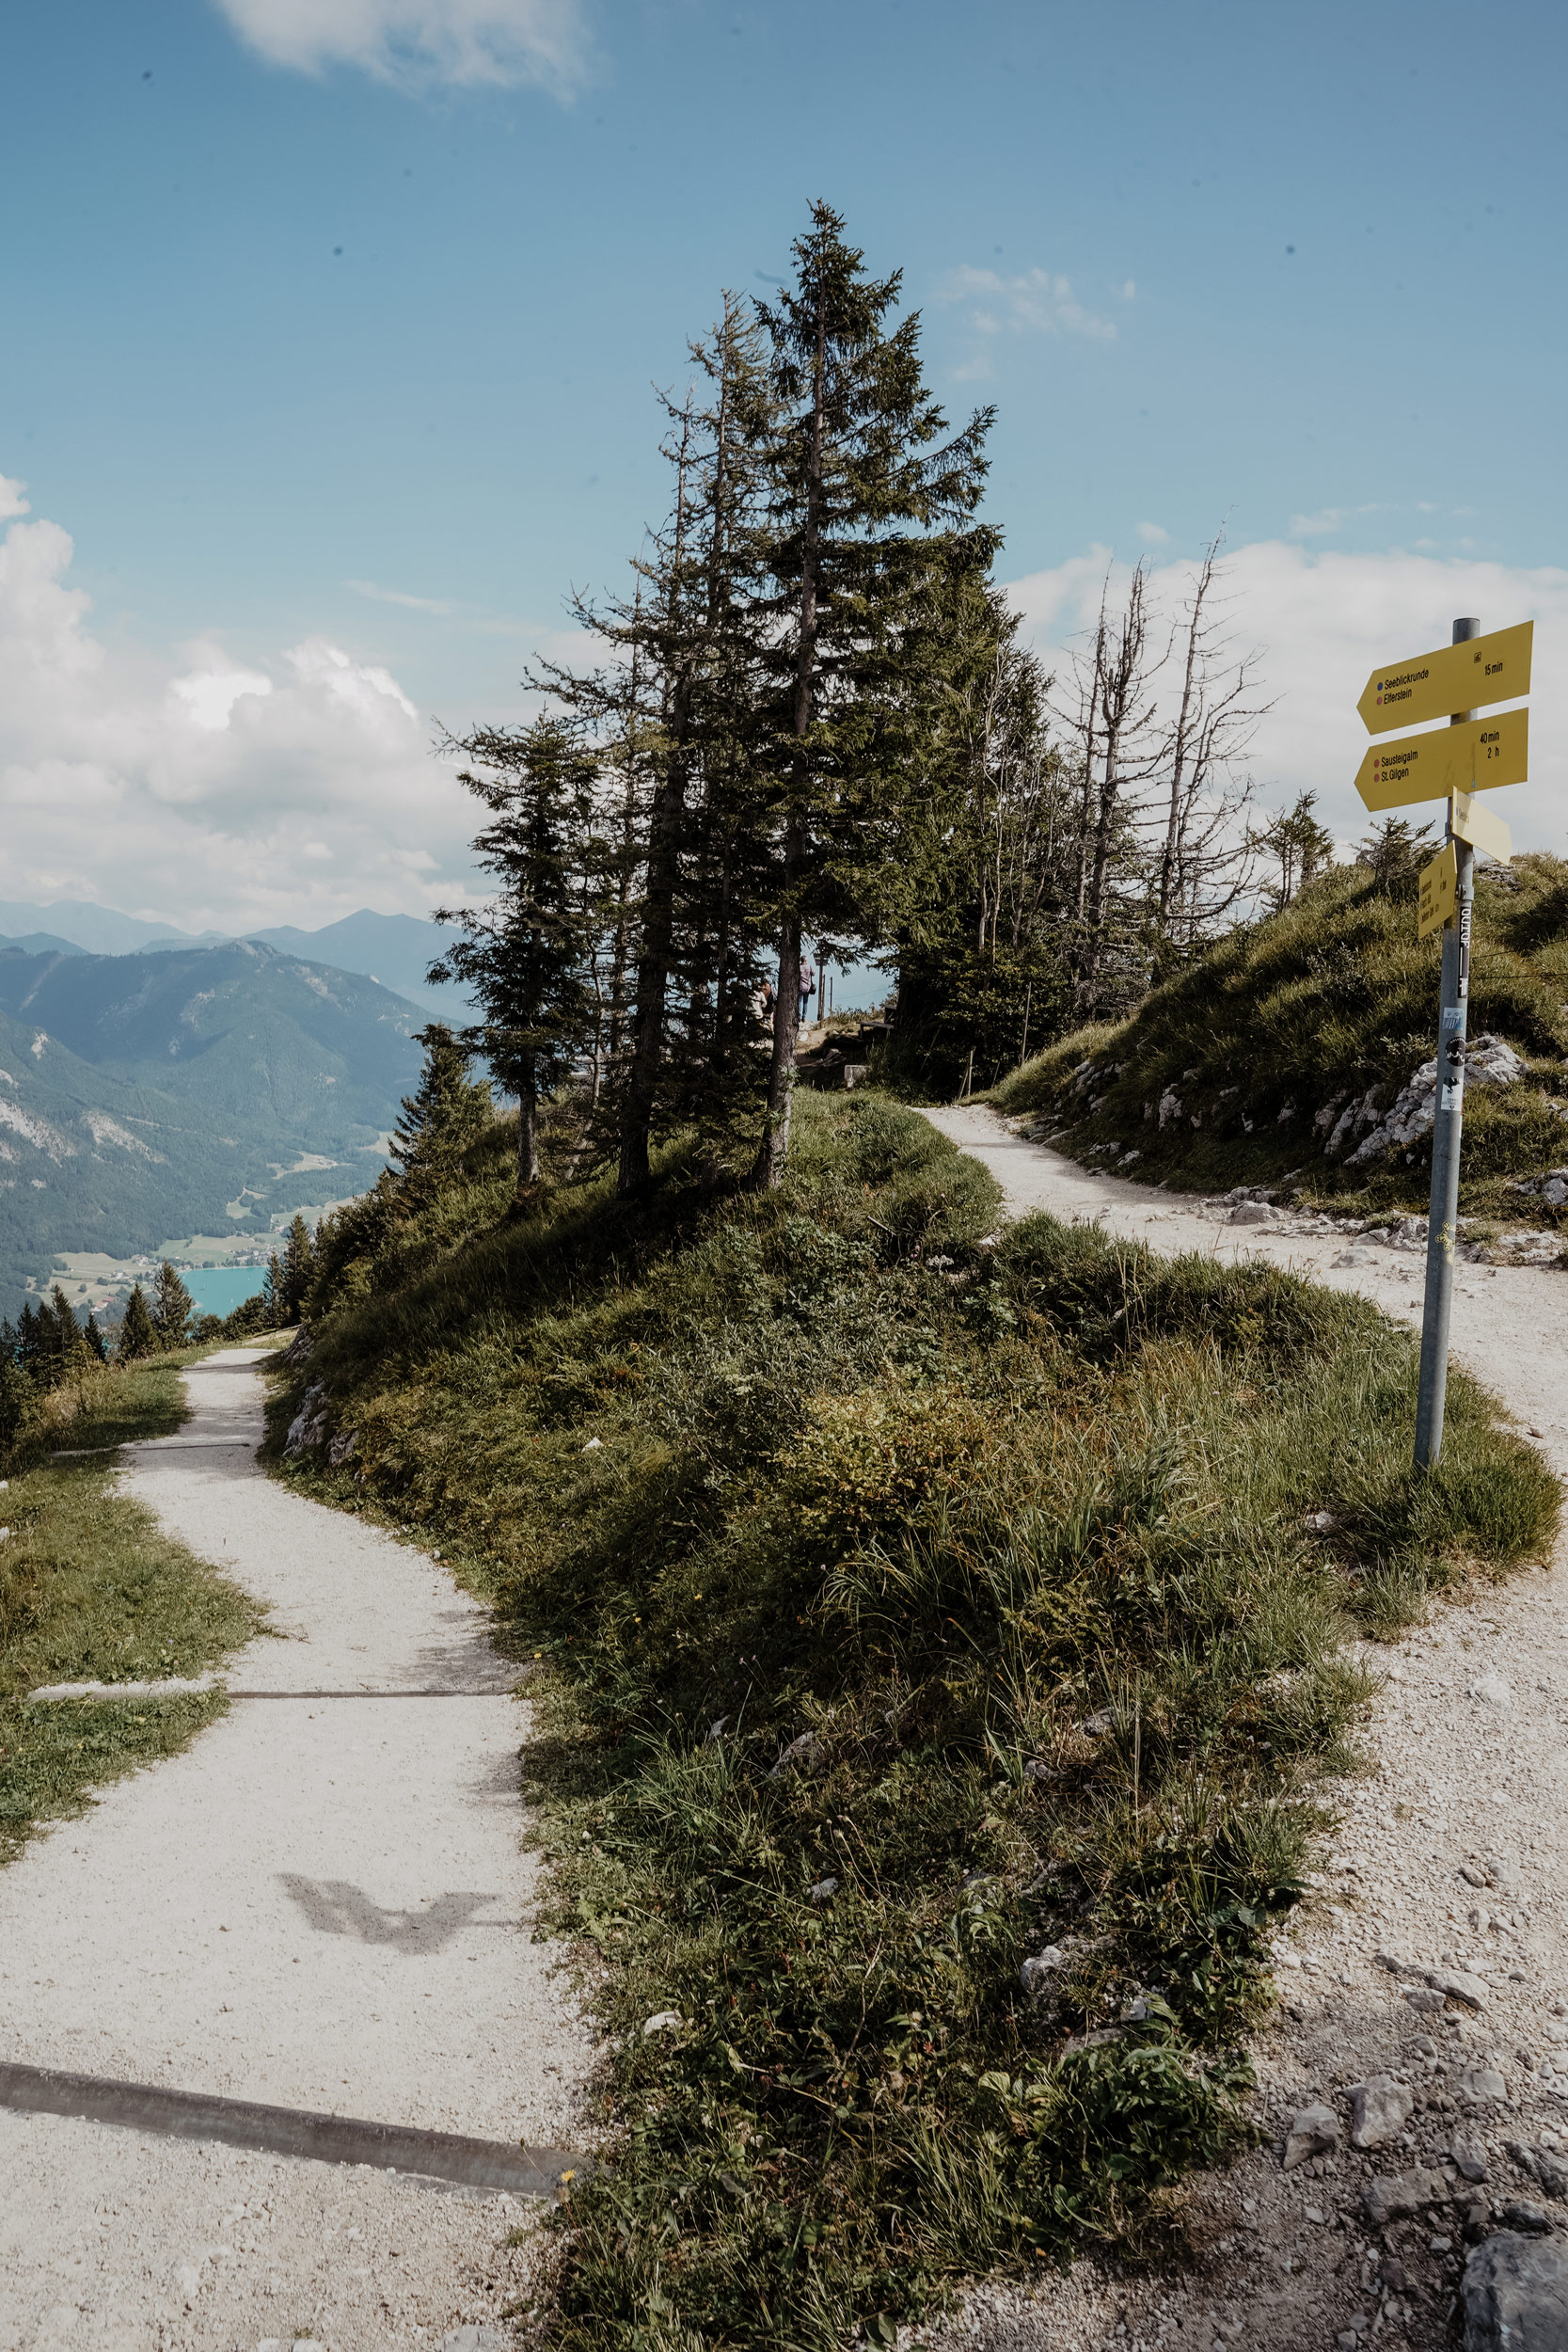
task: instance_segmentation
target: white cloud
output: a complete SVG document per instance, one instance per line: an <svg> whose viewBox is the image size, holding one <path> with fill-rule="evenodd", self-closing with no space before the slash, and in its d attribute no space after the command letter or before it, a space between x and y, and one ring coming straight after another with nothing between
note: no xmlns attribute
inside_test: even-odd
<svg viewBox="0 0 1568 2352"><path fill-rule="evenodd" d="M1148 546L1157 547L1168 544L1170 535L1164 528L1153 522L1142 522L1137 527L1139 537Z"/></svg>
<svg viewBox="0 0 1568 2352"><path fill-rule="evenodd" d="M451 615L456 609L451 602L420 596L382 587L375 583L358 580L349 580L344 584L355 593L369 599L442 617Z"/></svg>
<svg viewBox="0 0 1568 2352"><path fill-rule="evenodd" d="M1321 537L1331 536L1340 532L1347 521L1380 511L1375 502L1350 507L1326 507L1309 515L1297 515L1291 517L1288 532L1291 538Z"/></svg>
<svg viewBox="0 0 1568 2352"><path fill-rule="evenodd" d="M390 912L427 913L436 896L464 893L477 810L448 765L430 756L431 724L388 670L321 636L240 661L214 632L165 654L101 642L90 629L87 596L69 583L73 543L56 522L15 519L0 535L0 837L5 838L8 896L31 900L81 897L195 930L296 922L309 929L369 902Z"/></svg>
<svg viewBox="0 0 1568 2352"><path fill-rule="evenodd" d="M1568 569L1527 568L1404 551L1351 554L1267 540L1239 547L1225 557L1227 626L1237 648L1261 645L1264 692L1275 705L1259 730L1250 761L1264 803L1280 806L1307 788L1318 792L1320 816L1346 845L1361 836L1370 821L1354 789L1354 775L1370 740L1354 707L1369 675L1379 665L1449 643L1454 615L1478 613L1488 629L1532 618L1537 622L1531 702L1531 781L1496 796L1517 848L1568 851ZM1058 566L1014 582L1007 593L1025 615L1031 639L1066 674L1066 648L1094 619L1110 554L1096 547ZM1193 570L1184 561L1154 565L1150 591L1162 610L1174 612ZM1130 567L1121 564L1112 579L1114 596ZM1436 810L1412 812L1422 822Z"/></svg>
<svg viewBox="0 0 1568 2352"><path fill-rule="evenodd" d="M216 5L244 40L271 64L313 73L340 64L357 68L381 80L414 87L429 84L511 86L537 83L563 94L579 83L587 70L589 46L578 0L216 0Z"/></svg>
<svg viewBox="0 0 1568 2352"><path fill-rule="evenodd" d="M22 495L26 485L22 481L0 475L0 520L26 515L30 510L29 501Z"/></svg>
<svg viewBox="0 0 1568 2352"><path fill-rule="evenodd" d="M198 669L172 681L172 692L186 706L193 724L212 733L229 728L234 706L243 695L269 695L273 691L273 681L267 674L224 667L220 651L213 649L215 659L211 666Z"/></svg>
<svg viewBox="0 0 1568 2352"><path fill-rule="evenodd" d="M991 269L964 266L951 273L939 291L940 300L968 306L971 327L983 336L1022 332L1067 333L1097 341L1115 341L1117 332L1114 323L1087 310L1077 298L1069 278L1037 268L1009 277Z"/></svg>

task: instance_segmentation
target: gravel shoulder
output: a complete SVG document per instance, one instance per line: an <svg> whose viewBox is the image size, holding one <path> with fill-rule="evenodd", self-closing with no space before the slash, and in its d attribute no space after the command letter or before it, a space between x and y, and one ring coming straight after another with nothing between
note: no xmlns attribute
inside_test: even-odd
<svg viewBox="0 0 1568 2352"><path fill-rule="evenodd" d="M1452 2344L1452 2304L1469 2233L1568 2229L1568 1639L1563 1555L1461 1607L1441 1608L1402 1645L1364 1654L1386 1679L1361 1733L1370 1770L1338 1793L1343 1818L1319 1887L1278 1944L1281 2007L1254 2047L1262 2144L1226 2173L1196 2184L1191 2205L1201 2258L1181 2276L1123 2276L1091 2262L1040 2287L977 2287L942 2333L946 2352L1082 2352L1159 2346L1401 2347L1428 2352ZM1042 1208L1176 1253L1196 1248L1292 1266L1418 1325L1424 1260L1420 1251L1352 1245L1307 1218L1233 1226L1228 1208L1092 1173L1015 1133L990 1110L964 1107L927 1114L999 1178L1010 1216ZM1560 1475L1568 1475L1568 1278L1557 1270L1462 1265L1456 1273L1452 1352L1505 1403ZM1282 2168L1291 2122L1310 2106L1324 2109L1316 2152ZM1467 1979L1471 1997L1445 1996L1427 1979L1449 1970ZM1356 2085L1370 2085L1370 2121L1356 2133Z"/></svg>
<svg viewBox="0 0 1568 2352"><path fill-rule="evenodd" d="M517 1672L489 1647L484 1612L420 1550L279 1487L256 1463L264 1400L254 1349L214 1357L185 1375L194 1416L176 1438L128 1448L124 1489L271 1610L270 1629L224 1673L232 1704L186 1753L105 1790L89 1815L41 1836L0 1880L0 2055L23 2062L533 2145L580 2145L577 2095L593 2050L550 1945L532 1941L539 1864L521 1849L517 1756L529 1711L511 1692ZM499 2245L528 2214L511 2200L58 2119L0 2112L0 2347L230 2348L309 2335L334 2351L433 2344L526 2297L529 2253Z"/></svg>

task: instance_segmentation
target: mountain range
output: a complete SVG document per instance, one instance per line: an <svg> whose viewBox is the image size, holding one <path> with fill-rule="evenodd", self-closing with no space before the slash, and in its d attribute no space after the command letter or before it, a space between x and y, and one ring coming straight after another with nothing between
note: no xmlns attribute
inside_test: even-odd
<svg viewBox="0 0 1568 2352"><path fill-rule="evenodd" d="M427 1011L427 1016L460 1024L472 1018L467 997L457 989L431 988L423 976L451 940L451 932L420 918L363 909L311 932L290 925L246 932L244 938L321 964L372 978ZM0 938L36 952L83 952L112 957L230 944L238 934L208 930L198 934L87 902L67 899L40 904L0 900Z"/></svg>
<svg viewBox="0 0 1568 2352"><path fill-rule="evenodd" d="M43 1278L60 1253L103 1252L118 1258L151 1250L170 1235L233 1233L237 1244L267 1233L274 1216L357 1193L375 1180L386 1138L418 1074L421 1053L413 1037L429 1013L372 979L250 941L185 948L175 942L120 956L0 944L0 1312L14 1312L29 1281Z"/></svg>

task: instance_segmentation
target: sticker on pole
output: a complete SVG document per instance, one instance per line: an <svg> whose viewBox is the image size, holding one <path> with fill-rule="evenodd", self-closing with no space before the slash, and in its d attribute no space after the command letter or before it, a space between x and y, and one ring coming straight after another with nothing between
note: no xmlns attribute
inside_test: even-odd
<svg viewBox="0 0 1568 2352"><path fill-rule="evenodd" d="M1395 739L1367 753L1356 774L1356 787L1367 808L1377 811L1526 782L1528 765L1528 710L1523 708Z"/></svg>
<svg viewBox="0 0 1568 2352"><path fill-rule="evenodd" d="M1384 666L1370 675L1356 707L1370 733L1376 735L1401 725L1416 724L1527 695L1529 691L1534 623L1528 622Z"/></svg>
<svg viewBox="0 0 1568 2352"><path fill-rule="evenodd" d="M1454 846L1450 841L1420 873L1418 885L1418 939L1442 927L1454 914L1457 897L1457 857Z"/></svg>

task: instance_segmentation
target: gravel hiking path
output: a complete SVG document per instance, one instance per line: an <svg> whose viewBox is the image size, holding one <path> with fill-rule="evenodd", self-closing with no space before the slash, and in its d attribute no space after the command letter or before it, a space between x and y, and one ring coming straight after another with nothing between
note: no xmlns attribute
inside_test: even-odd
<svg viewBox="0 0 1568 2352"><path fill-rule="evenodd" d="M1180 2346L1216 2352L1452 2346L1451 2308L1468 2231L1568 2229L1568 1582L1560 1554L1464 1606L1440 1607L1401 1645L1359 1653L1385 1680L1360 1733L1370 1770L1335 1794L1344 1815L1317 1887L1276 1943L1281 2005L1253 2048L1263 2143L1228 2170L1196 2184L1194 2209L1202 2259L1183 2275L1121 2276L1090 2262L1039 2286L978 2286L941 2334L944 2352L1135 2352ZM932 1122L997 1175L1009 1216L1041 1208L1175 1254L1196 1248L1292 1266L1418 1326L1425 1253L1347 1241L1323 1218L1275 1215L1268 1224L1230 1225L1231 1205L1100 1176L1020 1136L987 1108L930 1111ZM1451 1351L1494 1391L1560 1475L1568 1475L1568 1278L1557 1270L1464 1264L1456 1269ZM1295 2117L1310 2106L1327 2108L1314 2155L1283 2170L1284 2140ZM1405 2214L1376 2227L1364 2201L1372 2183L1399 2178ZM1463 1970L1473 1998L1434 1995L1424 1971ZM1353 2087L1386 2082L1354 2147Z"/></svg>
<svg viewBox="0 0 1568 2352"><path fill-rule="evenodd" d="M485 1612L420 1550L277 1485L258 1465L264 1391L254 1349L215 1355L185 1375L193 1416L175 1438L127 1448L123 1489L271 1610L271 1628L222 1674L233 1703L183 1754L106 1788L91 1812L37 1839L0 1879L0 2060L539 2147L580 2145L576 2098L592 2048L551 1946L531 1940L540 1865L522 1850L518 1757L529 1712L511 1693L518 1671L488 1645ZM0 2111L0 2352L240 2352L308 2339L331 2352L511 2342L498 2316L529 2295L531 2253L502 2242L540 2209L524 2198L441 2186L363 2166L304 2161L58 2117Z"/></svg>

